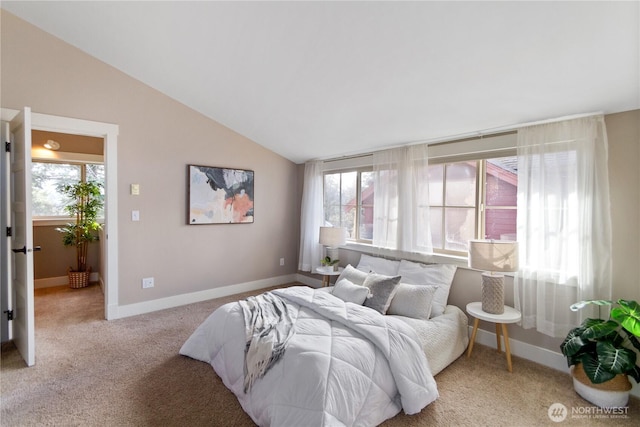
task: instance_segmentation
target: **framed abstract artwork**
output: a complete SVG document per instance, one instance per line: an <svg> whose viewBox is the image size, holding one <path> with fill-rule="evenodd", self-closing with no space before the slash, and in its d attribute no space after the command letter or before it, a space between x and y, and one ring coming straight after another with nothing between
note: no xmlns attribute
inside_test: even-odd
<svg viewBox="0 0 640 427"><path fill-rule="evenodd" d="M254 171L248 170L192 165L188 165L188 177L189 181L188 198L188 224L217 224L254 223Z"/></svg>

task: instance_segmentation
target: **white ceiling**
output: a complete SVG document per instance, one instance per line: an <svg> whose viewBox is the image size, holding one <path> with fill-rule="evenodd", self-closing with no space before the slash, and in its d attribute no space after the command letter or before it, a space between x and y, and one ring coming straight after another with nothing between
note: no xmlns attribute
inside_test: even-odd
<svg viewBox="0 0 640 427"><path fill-rule="evenodd" d="M640 108L640 2L212 2L3 2L1 7L298 164L313 158L335 157L419 141L429 141L533 121L596 111L610 113Z"/></svg>

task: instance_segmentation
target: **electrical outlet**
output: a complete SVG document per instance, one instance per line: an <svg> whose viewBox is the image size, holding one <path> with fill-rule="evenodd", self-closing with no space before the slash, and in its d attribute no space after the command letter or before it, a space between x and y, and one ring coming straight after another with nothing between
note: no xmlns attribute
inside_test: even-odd
<svg viewBox="0 0 640 427"><path fill-rule="evenodd" d="M284 258L280 258L280 266L284 266L285 264L285 260Z"/></svg>
<svg viewBox="0 0 640 427"><path fill-rule="evenodd" d="M142 287L143 289L150 288L154 287L154 279L153 277L149 277L147 278L143 278L142 281Z"/></svg>

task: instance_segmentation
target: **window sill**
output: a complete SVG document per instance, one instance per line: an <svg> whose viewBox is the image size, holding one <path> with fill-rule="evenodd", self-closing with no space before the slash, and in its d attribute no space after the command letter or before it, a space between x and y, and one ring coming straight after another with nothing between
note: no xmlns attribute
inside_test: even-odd
<svg viewBox="0 0 640 427"><path fill-rule="evenodd" d="M67 218L61 217L59 218L33 218L32 222L34 227L57 226L63 226L75 222L75 218ZM100 224L104 224L104 219L101 218L97 220Z"/></svg>
<svg viewBox="0 0 640 427"><path fill-rule="evenodd" d="M410 261L426 263L451 264L460 267L468 268L468 264L467 257L439 254L410 253L387 249L379 248L369 244L361 243L348 243L340 248L343 249L364 253L375 256L399 259L405 259Z"/></svg>

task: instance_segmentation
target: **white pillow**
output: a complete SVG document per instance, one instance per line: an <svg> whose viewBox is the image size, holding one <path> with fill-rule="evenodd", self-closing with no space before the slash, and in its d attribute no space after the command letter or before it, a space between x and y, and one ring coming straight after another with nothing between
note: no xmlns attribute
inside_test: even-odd
<svg viewBox="0 0 640 427"><path fill-rule="evenodd" d="M333 295L341 299L346 302L351 302L355 304L362 305L366 299L369 293L369 289L366 287L352 283L352 282L346 279L342 279L337 281L333 290Z"/></svg>
<svg viewBox="0 0 640 427"><path fill-rule="evenodd" d="M342 279L346 279L353 283L357 285L363 285L368 273L358 270L349 264L344 269L341 273L336 281L336 283Z"/></svg>
<svg viewBox="0 0 640 427"><path fill-rule="evenodd" d="M387 314L395 315L399 315L412 318L428 320L432 310L432 303L437 287L429 285L413 285L404 283L400 283L397 288L396 292L387 311Z"/></svg>
<svg viewBox="0 0 640 427"><path fill-rule="evenodd" d="M358 270L369 273L373 273L390 276L396 276L398 273L398 269L400 265L400 261L394 260L390 260L378 257L374 257L366 254L361 254L361 257L357 267Z"/></svg>
<svg viewBox="0 0 640 427"><path fill-rule="evenodd" d="M438 316L444 313L447 302L451 284L457 268L455 265L443 264L434 264L430 265L401 260L398 275L402 276L402 283L418 285L430 285L437 286L432 303L431 318Z"/></svg>

